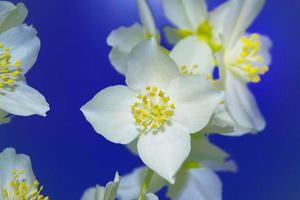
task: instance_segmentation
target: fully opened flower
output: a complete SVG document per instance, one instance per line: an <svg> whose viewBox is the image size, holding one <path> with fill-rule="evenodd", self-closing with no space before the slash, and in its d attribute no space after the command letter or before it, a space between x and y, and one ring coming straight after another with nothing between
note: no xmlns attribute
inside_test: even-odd
<svg viewBox="0 0 300 200"><path fill-rule="evenodd" d="M37 58L40 46L40 40L36 35L36 31L34 28L24 25L19 25L8 30L0 34L0 109L10 114L25 116L36 114L44 116L49 109L48 104L43 96L37 91L26 84L25 75L35 62Z"/></svg>
<svg viewBox="0 0 300 200"><path fill-rule="evenodd" d="M222 183L214 171L230 171L235 172L237 168L234 162L229 159L229 155L221 149L211 143L204 137L196 137L193 137L192 144L192 153L176 175L176 181L174 185L168 184L164 179L157 175L154 175L149 186L149 191L155 193L165 186L168 186L168 191L167 196L172 199L186 199L209 200L222 200ZM146 167L142 167L136 169L130 174L123 177L119 187L118 196L121 200L131 200L138 194L140 185L142 184L146 171Z"/></svg>
<svg viewBox="0 0 300 200"><path fill-rule="evenodd" d="M116 172L115 177L113 182L110 182L104 187L97 185L95 186L97 187L90 188L86 190L81 198L81 200L114 200L117 192L120 180L118 173L117 174Z"/></svg>
<svg viewBox="0 0 300 200"><path fill-rule="evenodd" d="M148 5L146 0L137 0L140 18L142 25L137 23L129 27L121 27L111 32L107 39L107 43L112 47L109 57L112 64L117 71L122 74L125 74L127 66L128 55L132 50L135 47L141 42L145 40L152 38L150 37L155 37L159 40L159 37L151 11Z"/></svg>
<svg viewBox="0 0 300 200"><path fill-rule="evenodd" d="M181 165L190 153L190 133L194 133L205 127L224 94L218 92L213 89L205 77L195 76L181 76L176 64L166 55L162 51L154 38L150 40L143 42L135 48L129 56L128 65L128 69L126 75L126 82L128 86L119 86L109 87L101 91L89 102L81 108L86 118L93 126L95 130L109 140L116 143L128 144L136 138L138 138L137 146L139 154L144 163L170 182L174 184L174 176Z"/></svg>
<svg viewBox="0 0 300 200"><path fill-rule="evenodd" d="M224 50L221 56L218 56L220 68L221 86L225 91L225 101L226 107L231 116L239 125L244 130L239 133L248 132L255 132L263 130L265 126L265 121L259 110L254 96L250 91L247 86L248 83L257 83L261 80L260 76L264 74L268 71L271 60L269 50L271 46L271 42L268 37L257 34L247 34L245 31L261 10L264 4L265 0L230 0L223 9L224 16L223 18L223 25L216 28L218 30L222 33L224 40Z"/></svg>
<svg viewBox="0 0 300 200"><path fill-rule="evenodd" d="M8 148L0 153L0 199L3 200L38 200L36 199L43 200L48 200L49 198L41 194L43 188L36 179L34 175L32 170L30 158L28 156L21 154L17 154L13 148Z"/></svg>

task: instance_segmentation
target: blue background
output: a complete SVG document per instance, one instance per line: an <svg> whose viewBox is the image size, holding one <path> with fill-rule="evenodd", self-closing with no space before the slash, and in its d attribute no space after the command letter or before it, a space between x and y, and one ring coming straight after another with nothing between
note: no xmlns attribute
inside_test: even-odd
<svg viewBox="0 0 300 200"><path fill-rule="evenodd" d="M45 186L44 193L50 195L51 199L58 200L63 199L78 200L85 189L98 183L103 185L112 180L116 170L124 174L142 164L138 157L131 155L123 146L114 144L107 141L101 136L95 133L91 126L86 122L79 109L84 104L100 90L111 85L121 84L125 81L122 76L115 72L108 60L108 56L110 49L106 44L106 38L111 30L122 25L130 25L139 20L134 0L24 0L30 12L26 22L34 25L37 29L42 42L42 46L38 61L27 76L29 84L43 93L51 105L51 110L46 118L34 116L30 117L15 117L11 123L0 127L0 149L7 147L15 147L18 152L25 153L31 157L35 174L40 182ZM251 86L257 97L258 102L268 122L266 130L259 135L234 138L214 136L212 140L231 153L239 166L239 172L235 174L220 174L224 185L224 200L300 200L300 123L299 119L300 63L299 39L300 31L300 0L268 0L263 12L249 30L269 35L275 43L272 50L273 60L270 72L264 76L261 84ZM150 0L158 26L162 27L168 23L162 12L159 0ZM222 1L208 0L209 5L213 7Z"/></svg>

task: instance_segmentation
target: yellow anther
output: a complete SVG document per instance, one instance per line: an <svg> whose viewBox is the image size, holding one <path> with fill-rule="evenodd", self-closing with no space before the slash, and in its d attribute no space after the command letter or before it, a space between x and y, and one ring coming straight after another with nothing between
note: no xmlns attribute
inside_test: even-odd
<svg viewBox="0 0 300 200"><path fill-rule="evenodd" d="M132 115L138 127L142 128L142 131L147 131L151 129L155 131L168 122L174 114L175 106L173 103L170 103L170 97L166 96L164 92L156 87L147 86L144 93L137 96L136 101L131 105L131 109ZM138 97L142 96L142 98Z"/></svg>
<svg viewBox="0 0 300 200"><path fill-rule="evenodd" d="M13 91L17 86L17 81L21 80L22 79L22 75L20 67L21 66L21 62L22 61L18 60L14 63L15 64L11 63L11 56L10 49L5 47L1 42L0 45L0 90L0 94L4 94L6 89L8 91Z"/></svg>
<svg viewBox="0 0 300 200"><path fill-rule="evenodd" d="M34 181L31 185L31 183L27 183L27 180L22 177L25 173L23 169L19 170L12 170L11 172L12 178L10 182L9 187L7 188L2 189L2 196L3 200L49 200L49 197L44 197L41 193L43 189L43 186L40 186L38 181Z"/></svg>
<svg viewBox="0 0 300 200"><path fill-rule="evenodd" d="M196 64L192 65L189 69L189 67L185 65L179 67L180 73L183 75L199 75L199 68L198 64Z"/></svg>
<svg viewBox="0 0 300 200"><path fill-rule="evenodd" d="M264 58L260 55L260 51L261 43L260 38L258 34L253 34L249 37L244 36L240 38L241 43L242 42L243 46L242 46L240 55L236 58L232 65L233 69L237 69L242 70L245 74L246 79L251 82L256 83L260 82L261 78L259 77L264 74L268 71L268 67L266 66L261 66L264 62Z"/></svg>

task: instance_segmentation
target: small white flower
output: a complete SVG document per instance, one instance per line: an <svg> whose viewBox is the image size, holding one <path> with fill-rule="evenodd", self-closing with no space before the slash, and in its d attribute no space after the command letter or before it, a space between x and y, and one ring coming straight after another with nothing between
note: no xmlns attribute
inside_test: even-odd
<svg viewBox="0 0 300 200"><path fill-rule="evenodd" d="M37 91L26 84L25 75L35 62L37 58L40 47L40 40L36 35L36 31L34 28L24 25L19 25L8 30L0 34L0 109L8 113L16 115L27 116L35 114L46 116L46 112L49 110L49 106L44 97Z"/></svg>
<svg viewBox="0 0 300 200"><path fill-rule="evenodd" d="M114 181L113 182L109 182L105 187L102 187L98 185L95 186L97 187L90 188L86 190L81 198L81 200L114 200L119 186L120 178L117 172L115 175Z"/></svg>
<svg viewBox="0 0 300 200"><path fill-rule="evenodd" d="M128 86L119 86L109 87L101 91L89 102L81 108L86 118L93 126L95 130L109 140L116 143L128 144L136 138L138 138L137 146L139 154L144 163L170 182L174 184L174 176L190 152L190 133L194 133L204 128L209 121L213 113L223 96L223 94L215 91L205 77L195 76L180 76L177 65L166 55L162 51L154 38L150 40L143 42L135 48L129 56L128 65L128 69L126 75L126 82Z"/></svg>
<svg viewBox="0 0 300 200"><path fill-rule="evenodd" d="M107 40L108 45L113 46L109 56L111 63L118 72L125 75L127 64L128 56L132 49L136 46L143 41L152 38L150 37L155 37L159 40L159 35L156 29L155 23L150 9L148 5L146 0L137 0L140 18L142 25L137 23L129 27L121 27L117 29L112 31L108 37Z"/></svg>
<svg viewBox="0 0 300 200"><path fill-rule="evenodd" d="M222 200L222 183L214 171L228 171L235 172L237 169L236 165L232 160L228 160L230 156L220 148L210 143L206 137L197 137L192 139L192 152L187 161L179 171L176 176L176 181L174 185L170 185L159 176L154 174L149 186L148 191L155 193L167 185L168 187L168 191L167 196L173 199ZM119 187L118 196L121 200L129 200L134 199L137 195L146 173L146 167L142 167L136 169L130 174L123 177Z"/></svg>
<svg viewBox="0 0 300 200"><path fill-rule="evenodd" d="M26 155L20 154L16 154L15 149L11 148L6 149L0 153L0 200L18 200L22 199L26 200L31 199L50 200L48 197L44 197L41 193L43 186L40 186L34 175L32 170L30 158Z"/></svg>
<svg viewBox="0 0 300 200"><path fill-rule="evenodd" d="M268 71L271 60L269 52L271 45L271 41L267 37L256 34L246 34L245 31L257 16L261 10L265 2L264 0L229 0L218 13L224 13L218 17L219 24L215 24L215 28L223 35L224 45L224 49L218 59L221 82L221 86L225 91L225 100L226 108L233 120L236 121L241 128L241 130L237 130L237 135L249 132L255 133L264 129L266 124L264 119L259 110L254 96L247 87L248 82L256 83L260 81L260 76Z"/></svg>

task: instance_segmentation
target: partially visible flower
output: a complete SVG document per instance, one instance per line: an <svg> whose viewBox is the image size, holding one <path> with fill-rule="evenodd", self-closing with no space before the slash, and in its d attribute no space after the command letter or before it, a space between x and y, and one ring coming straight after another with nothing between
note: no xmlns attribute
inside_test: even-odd
<svg viewBox="0 0 300 200"><path fill-rule="evenodd" d="M151 38L152 37L156 37L159 41L159 34L156 28L151 11L148 5L146 0L137 0L140 18L142 25L137 23L129 27L121 27L111 32L107 39L107 43L112 47L112 49L109 56L111 63L118 72L125 75L127 64L128 56L132 49L136 46L143 41Z"/></svg>
<svg viewBox="0 0 300 200"><path fill-rule="evenodd" d="M200 137L198 135L192 139L192 153L176 175L176 181L174 185L170 185L159 176L155 174L154 175L150 183L148 191L155 193L157 192L165 186L168 186L168 191L167 196L173 199L186 199L209 200L222 200L222 183L214 171L228 171L235 172L237 169L236 164L230 158L229 154L218 147L210 143L205 136ZM131 200L137 195L146 173L146 167L142 167L136 169L130 174L123 177L119 187L118 196L121 200Z"/></svg>
<svg viewBox="0 0 300 200"><path fill-rule="evenodd" d="M32 170L30 158L26 155L20 154L16 154L15 149L11 148L7 148L2 152L0 154L0 199L7 200L30 200L34 199L45 200L49 200L49 197L41 195L43 188L36 179L34 175Z"/></svg>
<svg viewBox="0 0 300 200"><path fill-rule="evenodd" d="M5 31L9 29L18 25L22 24L25 19L27 15L28 11L23 3L19 3L15 5L8 1L0 1L0 33Z"/></svg>
<svg viewBox="0 0 300 200"><path fill-rule="evenodd" d="M120 178L117 172L115 175L114 181L112 182L110 182L104 187L97 185L95 186L97 187L90 188L86 190L81 198L81 200L114 200L119 186Z"/></svg>
<svg viewBox="0 0 300 200"><path fill-rule="evenodd" d="M269 70L269 66L271 62L271 57L269 50L272 44L268 37L257 34L248 34L244 32L257 16L261 10L265 2L264 0L229 0L223 8L223 22L218 25L220 26L215 25L216 29L223 35L224 43L224 49L218 57L218 61L220 74L220 79L219 88L225 91L225 103L227 111L232 118L242 128L234 135L238 135L249 132L255 133L264 129L266 124L265 120L261 114L256 102L255 98L247 86L248 83L257 83L261 80L260 76L264 74Z"/></svg>
<svg viewBox="0 0 300 200"><path fill-rule="evenodd" d="M171 183L175 181L174 176L190 153L190 133L196 133L205 127L209 121L217 106L223 97L223 94L216 91L204 77L198 76L181 76L177 65L166 55L162 51L156 40L153 37L151 40L143 42L135 48L129 56L128 65L128 69L126 75L126 82L128 86L119 86L109 87L101 91L89 102L81 108L86 118L93 126L95 130L109 140L116 143L127 144L138 138L137 146L139 154L144 163Z"/></svg>
<svg viewBox="0 0 300 200"><path fill-rule="evenodd" d="M26 84L25 75L35 62L37 58L40 47L40 41L36 34L36 30L30 26L23 25L19 25L8 30L0 34L0 109L8 113L16 115L27 116L35 114L46 116L46 112L49 110L49 106L44 97L36 90Z"/></svg>

